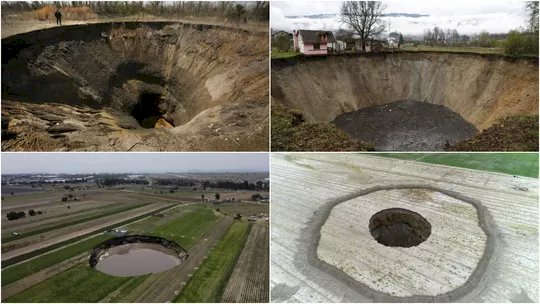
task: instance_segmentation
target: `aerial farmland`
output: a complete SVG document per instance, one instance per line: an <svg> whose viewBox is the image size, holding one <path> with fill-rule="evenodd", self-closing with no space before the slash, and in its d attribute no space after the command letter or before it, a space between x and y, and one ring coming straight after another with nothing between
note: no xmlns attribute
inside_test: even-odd
<svg viewBox="0 0 540 304"><path fill-rule="evenodd" d="M269 223L269 181L267 172L227 173L166 173L152 174L135 172L127 174L2 174L2 302L263 302L268 301Z"/></svg>

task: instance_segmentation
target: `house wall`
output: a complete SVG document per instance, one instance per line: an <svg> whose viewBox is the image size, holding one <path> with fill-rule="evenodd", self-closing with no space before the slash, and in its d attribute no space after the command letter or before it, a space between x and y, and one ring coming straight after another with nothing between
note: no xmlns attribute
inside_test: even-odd
<svg viewBox="0 0 540 304"><path fill-rule="evenodd" d="M320 45L320 49L318 50L314 50L314 45L312 44L303 44L302 42L301 47L301 52L306 55L326 55L328 54L327 49L327 44L325 43L321 43Z"/></svg>

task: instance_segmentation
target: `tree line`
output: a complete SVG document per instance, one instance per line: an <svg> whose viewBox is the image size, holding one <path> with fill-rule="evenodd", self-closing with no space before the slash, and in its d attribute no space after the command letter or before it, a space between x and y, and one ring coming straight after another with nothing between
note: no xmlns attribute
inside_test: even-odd
<svg viewBox="0 0 540 304"><path fill-rule="evenodd" d="M14 1L14 2L2 1L2 13L9 13L37 10L47 6L53 6L58 9L78 7L88 7L95 13L99 15L127 15L146 14L157 15L167 17L219 17L231 19L246 19L258 21L269 21L269 2L218 1L172 1L168 2L164 1L32 1L28 2L24 1Z"/></svg>

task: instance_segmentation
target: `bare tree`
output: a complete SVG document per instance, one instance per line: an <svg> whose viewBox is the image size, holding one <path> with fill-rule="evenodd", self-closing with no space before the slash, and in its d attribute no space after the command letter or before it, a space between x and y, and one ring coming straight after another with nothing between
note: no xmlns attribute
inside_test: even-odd
<svg viewBox="0 0 540 304"><path fill-rule="evenodd" d="M529 25L529 29L531 32L535 32L539 30L539 2L537 1L528 1L525 3L525 7L529 14L529 22L528 20Z"/></svg>
<svg viewBox="0 0 540 304"><path fill-rule="evenodd" d="M382 19L383 13L386 7L381 1L345 1L342 5L340 15L340 21L348 25L353 30L357 33L360 38L363 52L365 50L366 40L373 36L378 35L384 31L384 23Z"/></svg>

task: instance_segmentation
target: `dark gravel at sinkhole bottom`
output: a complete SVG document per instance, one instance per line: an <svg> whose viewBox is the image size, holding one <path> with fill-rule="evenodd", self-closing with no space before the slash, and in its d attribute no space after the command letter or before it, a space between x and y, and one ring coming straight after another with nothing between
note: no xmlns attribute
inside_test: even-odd
<svg viewBox="0 0 540 304"><path fill-rule="evenodd" d="M410 100L402 100L383 105L372 106L355 111L342 114L336 117L333 123L353 138L374 144L375 150L384 151L433 151L444 150L446 146L468 139L478 132L474 125L468 122L457 113L442 105L437 105L426 102Z"/></svg>

